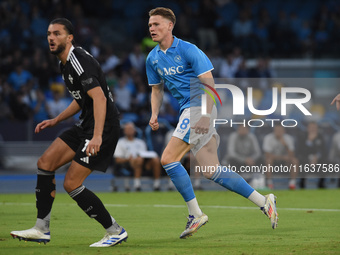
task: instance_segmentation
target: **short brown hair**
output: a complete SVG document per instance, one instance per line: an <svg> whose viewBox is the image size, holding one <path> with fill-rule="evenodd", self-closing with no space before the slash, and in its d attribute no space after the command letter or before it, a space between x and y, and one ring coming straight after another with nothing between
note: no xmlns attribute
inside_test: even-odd
<svg viewBox="0 0 340 255"><path fill-rule="evenodd" d="M176 21L176 17L172 10L168 8L162 7L158 7L149 11L149 15L150 17L152 16L159 15L169 20L175 25Z"/></svg>

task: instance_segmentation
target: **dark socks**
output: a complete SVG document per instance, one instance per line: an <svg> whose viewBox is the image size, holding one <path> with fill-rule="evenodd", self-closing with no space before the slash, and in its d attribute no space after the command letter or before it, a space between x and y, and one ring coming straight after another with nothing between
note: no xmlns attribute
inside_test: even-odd
<svg viewBox="0 0 340 255"><path fill-rule="evenodd" d="M76 189L70 192L69 193L69 194L77 203L80 208L90 217L95 219L106 229L107 229L113 225L113 221L111 216L104 206L100 199L92 192L82 185Z"/></svg>
<svg viewBox="0 0 340 255"><path fill-rule="evenodd" d="M37 218L43 219L50 214L55 195L56 186L55 183L55 176L53 172L43 171L44 170L39 170L37 177L36 194L36 207L38 212L37 213ZM40 174L44 172L46 174Z"/></svg>

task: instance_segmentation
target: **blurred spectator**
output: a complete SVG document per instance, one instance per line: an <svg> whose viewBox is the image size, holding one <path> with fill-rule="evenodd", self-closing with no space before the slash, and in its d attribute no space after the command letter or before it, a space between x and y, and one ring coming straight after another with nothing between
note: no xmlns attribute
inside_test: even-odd
<svg viewBox="0 0 340 255"><path fill-rule="evenodd" d="M258 165L262 164L261 154L261 150L258 142L254 134L250 132L248 126L239 125L236 131L231 133L228 140L228 147L226 160L231 166L235 166L238 170L243 166L251 166Z"/></svg>
<svg viewBox="0 0 340 255"><path fill-rule="evenodd" d="M12 86L15 91L19 91L21 88L22 87L26 85L30 82L31 82L33 78L32 74L28 71L23 69L23 65L21 63L17 63L16 68L15 66L15 71L11 72L8 78L8 83Z"/></svg>
<svg viewBox="0 0 340 255"><path fill-rule="evenodd" d="M268 54L276 58L322 57L339 58L339 52L337 43L340 39L340 9L338 1L324 2L320 0L313 1L314 6L320 7L308 9L306 4L294 4L294 9L285 8L286 3L282 0L268 8L267 4L260 1L240 1L218 0L182 1L169 0L169 6L173 5L179 26L175 27L175 33L191 42L199 41L198 45L203 49L208 48L215 68L213 72L217 78L221 72L225 76L269 78L273 76L268 65L264 68L257 67L253 70L248 70L242 60L244 54L248 58L259 58ZM46 38L46 28L51 17L65 16L75 21L77 38L102 65L105 72L110 73L111 81L111 88L117 83L117 79L123 70L131 75L132 69L137 69L144 77L143 55L156 45L149 36L145 12L136 12L136 19L144 22L136 22L132 25L141 33L132 33L122 25L125 21L125 9L115 8L110 1L102 1L106 10L97 6L89 5L87 1L55 1L51 6L49 1L22 1L2 0L0 4L0 65L1 73L17 91L25 82L13 85L16 81L28 79L16 73L17 65L22 64L22 69L29 72L31 76L28 80L36 82L37 86L45 92L49 90L49 83L59 75L59 70L57 60L53 55L44 53L47 48ZM232 67L236 66L237 71L230 73L228 61L224 61L224 71L221 71L222 63L222 52L232 52ZM131 90L132 111L143 96L144 92L138 93L136 88ZM116 40L115 33L106 34L103 24L108 27L112 26L114 31L118 31L120 40ZM125 52L141 41L141 54L137 46L132 52ZM135 8L146 8L145 3L136 1ZM263 90L269 86L263 82L257 87ZM150 2L147 6L151 9L154 4ZM103 47L103 40L109 46ZM241 56L236 52L242 49ZM168 117L173 118L172 112ZM150 89L146 88L147 94ZM218 37L218 43L216 37L216 32Z"/></svg>
<svg viewBox="0 0 340 255"><path fill-rule="evenodd" d="M302 21L301 20L294 11L290 15L289 23L291 31L293 31L294 34L297 35L301 26Z"/></svg>
<svg viewBox="0 0 340 255"><path fill-rule="evenodd" d="M214 68L212 71L214 77L219 78L221 68L222 64L223 60L224 61L222 56L222 52L220 48L217 47L215 48L208 51L207 50L207 54L212 63Z"/></svg>
<svg viewBox="0 0 340 255"><path fill-rule="evenodd" d="M118 108L121 112L127 112L131 111L132 99L132 92L131 87L135 85L128 85L132 82L131 79L127 73L123 73L122 77L118 80L118 86L114 88L115 102Z"/></svg>
<svg viewBox="0 0 340 255"><path fill-rule="evenodd" d="M145 72L145 63L146 57L144 53L142 52L141 45L139 44L135 44L134 47L133 52L130 53L128 57L128 59L132 68L136 69L140 74L144 74Z"/></svg>
<svg viewBox="0 0 340 255"><path fill-rule="evenodd" d="M65 87L63 84L57 83L53 83L51 84L52 98L47 99L48 111L49 115L52 119L56 117L68 107L70 103L66 98L64 98L65 91Z"/></svg>
<svg viewBox="0 0 340 255"><path fill-rule="evenodd" d="M90 46L90 52L93 57L97 59L99 59L99 58L101 54L101 41L99 36L94 36L92 42Z"/></svg>
<svg viewBox="0 0 340 255"><path fill-rule="evenodd" d="M256 67L250 69L249 72L249 76L252 78L259 78L255 80L257 83L258 84L254 84L255 88L258 88L264 91L270 88L269 79L267 79L272 77L272 71L269 67L269 61L263 58L258 58Z"/></svg>
<svg viewBox="0 0 340 255"><path fill-rule="evenodd" d="M244 59L242 52L242 49L239 47L237 46L233 48L232 53L233 59L232 61L234 66L239 67L239 66Z"/></svg>
<svg viewBox="0 0 340 255"><path fill-rule="evenodd" d="M149 107L148 100L149 94L147 90L147 86L140 77L141 76L137 76L140 78L134 80L136 84L137 90L136 95L133 101L134 110L139 116L148 115Z"/></svg>
<svg viewBox="0 0 340 255"><path fill-rule="evenodd" d="M267 28L264 22L262 21L258 21L256 27L255 25L254 33L256 37L257 41L257 46L256 44L257 52L264 55L268 55L269 51L269 33Z"/></svg>
<svg viewBox="0 0 340 255"><path fill-rule="evenodd" d="M297 142L297 146L296 155L299 161L299 164L303 166L307 164L310 165L322 164L327 162L326 155L326 151L325 142L323 137L319 130L318 124L315 122L309 122L307 126L307 132L305 132L300 136L298 136ZM325 188L324 182L324 178L319 179L318 188ZM302 176L300 186L301 188L305 188L306 179Z"/></svg>
<svg viewBox="0 0 340 255"><path fill-rule="evenodd" d="M160 191L160 174L161 166L159 158L155 152L151 153L147 151L147 146L144 140L135 137L136 131L134 124L131 122L124 124L124 137L120 138L117 145L114 156L117 169L124 168L128 170L132 170L134 177L134 189L137 191L141 191L141 178L143 169L150 171L151 170L153 171L154 179L153 189L156 191ZM125 187L126 190L130 190L130 187Z"/></svg>
<svg viewBox="0 0 340 255"><path fill-rule="evenodd" d="M159 113L159 118L161 118L165 119L172 124L178 121L178 116L179 106L177 101L169 92L165 90L163 98L163 102Z"/></svg>
<svg viewBox="0 0 340 255"><path fill-rule="evenodd" d="M33 115L34 113L33 120L38 123L44 120L49 119L49 107L48 107L44 93L39 89L40 90L36 90L35 93L34 98L32 99L30 107L33 109Z"/></svg>
<svg viewBox="0 0 340 255"><path fill-rule="evenodd" d="M8 83L0 76L0 109L1 107L0 116L0 121L4 119L12 118L12 115L11 110L8 103L9 103L10 99L11 89Z"/></svg>
<svg viewBox="0 0 340 255"><path fill-rule="evenodd" d="M234 78L235 76L236 70L237 72L238 67L237 63L234 62L233 56L232 54L228 54L226 57L226 59L223 59L221 64L220 69L219 77L224 78Z"/></svg>
<svg viewBox="0 0 340 255"><path fill-rule="evenodd" d="M232 27L232 33L235 39L235 43L241 47L243 52L254 53L255 51L255 47L254 43L252 39L253 34L252 23L249 11L245 10L241 10L239 14L239 18L233 22Z"/></svg>
<svg viewBox="0 0 340 255"><path fill-rule="evenodd" d="M311 29L308 21L304 21L302 25L302 26L298 32L297 36L298 42L300 45L302 52L306 55L304 56L310 57L312 54L314 46L313 43L312 33L312 29Z"/></svg>
<svg viewBox="0 0 340 255"><path fill-rule="evenodd" d="M329 153L329 162L332 164L340 164L340 131L338 131L338 132L334 134L332 138L331 145ZM338 176L338 186L340 189L340 179Z"/></svg>
<svg viewBox="0 0 340 255"><path fill-rule="evenodd" d="M217 35L215 27L215 22L217 17L216 6L215 0L200 0L200 3L198 13L199 17L198 18L199 23L199 27L197 31L198 37L198 41L199 48L203 50L216 48L217 42Z"/></svg>
<svg viewBox="0 0 340 255"><path fill-rule="evenodd" d="M293 49L294 33L291 28L290 21L287 16L287 14L284 10L280 10L279 12L278 19L275 26L274 30L274 34L273 38L274 44L276 47L276 49L280 49L280 51L277 50L273 52L275 55L284 54L285 56L290 55Z"/></svg>
<svg viewBox="0 0 340 255"><path fill-rule="evenodd" d="M314 38L316 47L317 53L322 53L327 49L329 40L330 38L329 33L326 29L326 23L323 21L321 21L318 25L317 29L315 32Z"/></svg>
<svg viewBox="0 0 340 255"><path fill-rule="evenodd" d="M35 78L37 76L37 80L40 90L41 88L44 92L48 91L49 87L49 81L53 75L53 74L50 67L49 66L46 58L43 54L41 49L36 49L33 56L32 63L29 70Z"/></svg>
<svg viewBox="0 0 340 255"><path fill-rule="evenodd" d="M238 67L238 68L235 74L235 78L246 78L250 77L249 75L249 71L246 65L246 60L242 60Z"/></svg>
<svg viewBox="0 0 340 255"><path fill-rule="evenodd" d="M291 135L285 133L285 128L280 125L275 125L272 133L268 134L264 137L263 144L263 150L265 154L265 162L268 168L272 168L275 166L287 166L293 168L298 166L298 161L295 156L295 152L294 139ZM289 182L289 189L295 189L296 185L296 173L293 171L291 171L290 176L291 178ZM274 184L272 180L272 173L268 170L267 175L267 184L268 188L272 189L274 188Z"/></svg>
<svg viewBox="0 0 340 255"><path fill-rule="evenodd" d="M111 46L107 46L105 49L106 61L103 63L102 68L105 73L106 73L116 68L120 63L120 59L114 54L112 49Z"/></svg>
<svg viewBox="0 0 340 255"><path fill-rule="evenodd" d="M30 119L33 115L33 111L29 105L29 102L27 102L27 96L23 90L19 90L11 94L11 98L9 104L12 113L14 118L20 121L26 121Z"/></svg>

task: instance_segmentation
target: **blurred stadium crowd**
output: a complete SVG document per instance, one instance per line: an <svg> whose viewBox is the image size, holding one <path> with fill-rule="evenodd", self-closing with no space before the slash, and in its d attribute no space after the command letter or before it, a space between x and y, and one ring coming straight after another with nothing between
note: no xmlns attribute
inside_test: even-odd
<svg viewBox="0 0 340 255"><path fill-rule="evenodd" d="M215 68L214 77L272 77L276 72L269 67L270 58L301 58L305 57L318 58L338 58L340 53L337 49L340 33L340 3L336 1L311 0L307 1L256 0L238 1L234 0L158 1L141 1L133 0L125 1L99 0L95 6L91 1L59 0L50 1L44 0L5 0L0 2L0 88L1 120L7 119L24 121L30 119L37 121L57 115L71 100L63 85L60 77L56 58L48 52L46 33L47 26L53 18L63 16L74 22L76 33L76 43L89 51L101 64L107 76L108 82L116 97L116 102L124 117L143 125L148 122L149 110L149 89L147 85L144 68L145 57L154 44L148 37L148 10L156 6L164 5L173 9L177 16L177 23L174 34L181 38L194 42L210 56ZM176 123L178 106L172 97L166 95L161 115L171 123ZM245 64L248 58L258 58L256 67L250 68Z"/></svg>
<svg viewBox="0 0 340 255"><path fill-rule="evenodd" d="M78 1L74 0L1 0L0 5L0 99L0 124L24 122L30 122L32 126L47 118L54 117L66 108L72 99L66 90L60 75L57 58L49 53L46 34L49 22L56 17L65 17L71 20L75 27L75 38L76 44L83 47L99 61L106 75L110 89L114 92L116 103L122 114L122 122L133 121L136 125L144 130L148 123L150 115L150 89L147 83L145 71L145 59L150 49L155 46L148 34L148 10L158 6L164 6L173 9L177 17L177 22L174 33L178 37L196 44L209 56L215 68L213 73L216 78L274 78L276 74L270 63L272 58L336 59L340 57L338 46L340 35L340 2L335 0L194 0L187 1L175 0L160 1L156 0L129 0L125 1L111 0L97 0L95 4L89 0ZM166 91L160 115L168 127L177 123L179 107L176 100ZM256 65L251 67L246 64L248 59L256 59ZM265 95L270 86L257 88ZM333 127L331 135L337 131Z"/></svg>

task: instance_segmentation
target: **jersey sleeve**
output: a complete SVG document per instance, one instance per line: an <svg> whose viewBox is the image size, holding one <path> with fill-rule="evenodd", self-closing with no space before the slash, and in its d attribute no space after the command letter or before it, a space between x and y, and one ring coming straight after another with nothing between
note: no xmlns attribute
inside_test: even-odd
<svg viewBox="0 0 340 255"><path fill-rule="evenodd" d="M148 82L149 86L158 85L161 83L161 79L157 72L153 67L151 60L149 55L146 61L146 71Z"/></svg>
<svg viewBox="0 0 340 255"><path fill-rule="evenodd" d="M185 51L183 52L187 61L192 67L192 68L197 76L199 76L214 69L214 68L211 62L204 52L197 47L197 46L193 44L189 44Z"/></svg>
<svg viewBox="0 0 340 255"><path fill-rule="evenodd" d="M97 78L98 77L100 77L100 67L98 63L92 56L87 53L85 56L85 54L81 55L71 55L71 63L73 67L76 71L79 76L79 81L82 86L85 93L93 88L100 86L100 84Z"/></svg>

